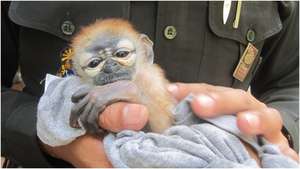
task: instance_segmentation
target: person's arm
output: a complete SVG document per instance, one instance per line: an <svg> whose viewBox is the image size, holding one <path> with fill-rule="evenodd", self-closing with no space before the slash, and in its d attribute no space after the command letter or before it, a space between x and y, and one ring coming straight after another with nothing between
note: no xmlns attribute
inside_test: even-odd
<svg viewBox="0 0 300 169"><path fill-rule="evenodd" d="M8 10L10 3L8 2L1 2L1 42L2 40L1 47L1 78L1 88L5 87L9 88L12 86L12 82L18 66L18 59L19 59L17 51L18 47L18 30L19 32L18 26L9 20L8 15Z"/></svg>
<svg viewBox="0 0 300 169"><path fill-rule="evenodd" d="M299 130L298 126L299 120L299 51L299 29L298 2L280 2L282 3L279 7L279 12L280 12L283 25L281 32L273 37L267 40L264 46L261 54L263 58L263 61L261 67L251 85L252 94L261 101L265 103L270 107L277 109L280 113L282 117L284 126L292 137L294 149L299 152Z"/></svg>
<svg viewBox="0 0 300 169"><path fill-rule="evenodd" d="M18 36L19 26L10 21L8 17L9 2L1 2L1 16L2 22L1 26L2 30L1 57L1 69L2 73L1 82L1 121L2 135L1 139L2 143L2 147L1 156L4 156L10 160L15 162L24 167L44 167L51 166L48 161L45 155L41 150L36 135L36 107L39 99L23 92L11 90L12 82L18 66L18 61L19 57L18 52Z"/></svg>
<svg viewBox="0 0 300 169"><path fill-rule="evenodd" d="M40 148L36 134L36 110L38 99L25 93L11 90L6 91L1 93L1 103L2 107L1 114L2 135L1 139L2 143L2 148L1 155L7 157L7 158L16 162L23 167L50 167L55 165L50 163L51 160L48 155L47 157Z"/></svg>

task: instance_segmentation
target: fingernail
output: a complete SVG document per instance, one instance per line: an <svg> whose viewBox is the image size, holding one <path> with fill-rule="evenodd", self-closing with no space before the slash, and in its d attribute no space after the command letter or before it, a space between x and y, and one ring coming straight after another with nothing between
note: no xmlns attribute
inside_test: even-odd
<svg viewBox="0 0 300 169"><path fill-rule="evenodd" d="M129 127L133 127L135 126L140 127L137 125L143 125L140 123L144 123L146 117L145 112L145 108L144 106L129 104L125 106L123 110L123 123L124 127L128 128Z"/></svg>
<svg viewBox="0 0 300 169"><path fill-rule="evenodd" d="M253 129L257 129L259 126L259 122L260 124L259 119L257 116L250 113L246 113L244 116L250 128L251 127Z"/></svg>
<svg viewBox="0 0 300 169"><path fill-rule="evenodd" d="M174 95L176 95L177 94L179 89L178 90L178 86L174 84L170 84L169 86L168 84L167 90Z"/></svg>
<svg viewBox="0 0 300 169"><path fill-rule="evenodd" d="M196 95L195 98L197 102L201 105L205 107L213 107L215 103L214 99L206 95L202 94L198 95Z"/></svg>

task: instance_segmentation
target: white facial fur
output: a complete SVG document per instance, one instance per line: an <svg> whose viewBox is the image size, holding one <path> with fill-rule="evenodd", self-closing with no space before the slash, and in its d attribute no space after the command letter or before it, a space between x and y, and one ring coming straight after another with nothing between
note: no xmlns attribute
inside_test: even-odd
<svg viewBox="0 0 300 169"><path fill-rule="evenodd" d="M130 50L134 50L134 46L132 42L130 40L126 39L123 39L119 41L117 45L117 48L126 48Z"/></svg>
<svg viewBox="0 0 300 169"><path fill-rule="evenodd" d="M113 59L119 62L120 64L130 66L133 64L136 58L136 53L133 51L135 48L134 44L129 40L127 39L123 39L118 42L117 47L118 49L123 50L131 51L131 53L127 56L129 57L124 58L120 58L114 57L111 59Z"/></svg>

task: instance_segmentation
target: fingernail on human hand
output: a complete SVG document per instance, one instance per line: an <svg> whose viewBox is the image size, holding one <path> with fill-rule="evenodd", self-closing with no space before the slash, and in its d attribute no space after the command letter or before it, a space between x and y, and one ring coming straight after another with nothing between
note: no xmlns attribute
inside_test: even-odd
<svg viewBox="0 0 300 169"><path fill-rule="evenodd" d="M255 115L250 113L246 113L245 115L244 113L244 117L247 122L249 126L250 127L254 130L257 130L259 127L260 123L259 118Z"/></svg>
<svg viewBox="0 0 300 169"><path fill-rule="evenodd" d="M196 98L195 98L198 103L205 107L210 107L214 106L215 101L213 100L214 99L206 95L202 94L198 95L197 94Z"/></svg>
<svg viewBox="0 0 300 169"><path fill-rule="evenodd" d="M169 86L168 84L167 90L171 93L176 96L178 92L178 86L174 84L170 84Z"/></svg>
<svg viewBox="0 0 300 169"><path fill-rule="evenodd" d="M215 104L215 100L209 96L204 94L197 94L199 95L195 95L193 100L191 104L192 104L192 107L196 114L197 112L199 116L204 117L209 117L213 115L214 111Z"/></svg>
<svg viewBox="0 0 300 169"><path fill-rule="evenodd" d="M133 104L129 104L125 106L123 110L123 127L126 129L139 130L144 127L144 126L147 121L147 112L145 107L143 106Z"/></svg>

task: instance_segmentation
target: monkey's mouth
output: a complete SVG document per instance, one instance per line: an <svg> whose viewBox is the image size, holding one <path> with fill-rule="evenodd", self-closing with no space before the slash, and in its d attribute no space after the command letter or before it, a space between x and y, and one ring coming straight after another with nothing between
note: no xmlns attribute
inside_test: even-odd
<svg viewBox="0 0 300 169"><path fill-rule="evenodd" d="M102 73L98 74L94 79L95 84L98 85L104 85L118 81L123 80L130 80L132 79L130 73L126 72L118 72L120 73L116 72L118 73L109 73L111 74Z"/></svg>

